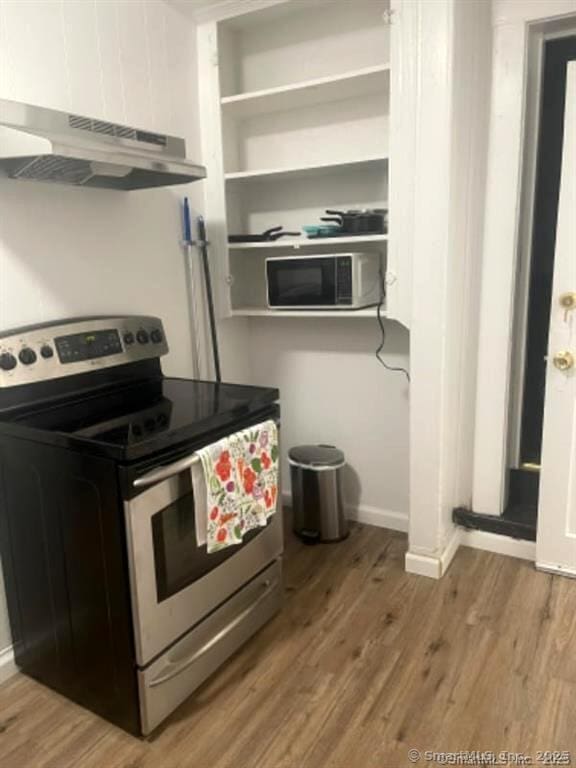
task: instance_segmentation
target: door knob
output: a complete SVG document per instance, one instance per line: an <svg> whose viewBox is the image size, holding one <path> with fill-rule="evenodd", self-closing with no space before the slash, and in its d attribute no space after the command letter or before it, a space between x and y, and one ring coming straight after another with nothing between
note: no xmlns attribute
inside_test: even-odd
<svg viewBox="0 0 576 768"><path fill-rule="evenodd" d="M553 362L556 368L561 371L567 371L573 368L575 362L574 357L571 352L565 351L556 353L553 358Z"/></svg>
<svg viewBox="0 0 576 768"><path fill-rule="evenodd" d="M576 292L568 292L561 295L559 299L559 304L566 310L571 310L576 309Z"/></svg>

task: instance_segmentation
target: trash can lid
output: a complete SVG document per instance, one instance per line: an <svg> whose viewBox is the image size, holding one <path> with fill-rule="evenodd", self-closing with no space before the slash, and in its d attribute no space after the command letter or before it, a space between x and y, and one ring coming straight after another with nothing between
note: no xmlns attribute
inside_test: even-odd
<svg viewBox="0 0 576 768"><path fill-rule="evenodd" d="M294 447L290 449L288 454L289 462L292 464L313 469L318 468L337 468L342 466L345 462L345 457L344 452L334 446L319 444L321 445L303 445Z"/></svg>

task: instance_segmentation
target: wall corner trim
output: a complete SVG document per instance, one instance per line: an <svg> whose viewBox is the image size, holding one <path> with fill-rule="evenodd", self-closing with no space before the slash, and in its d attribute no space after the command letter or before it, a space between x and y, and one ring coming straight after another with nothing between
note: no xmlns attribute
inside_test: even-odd
<svg viewBox="0 0 576 768"><path fill-rule="evenodd" d="M431 578L438 579L442 578L447 571L461 543L461 530L454 528L452 535L442 551L436 554L431 554L408 551L405 557L405 566L406 572Z"/></svg>
<svg viewBox="0 0 576 768"><path fill-rule="evenodd" d="M19 670L15 662L13 650L12 646L0 651L0 684L6 681L11 677L15 675Z"/></svg>

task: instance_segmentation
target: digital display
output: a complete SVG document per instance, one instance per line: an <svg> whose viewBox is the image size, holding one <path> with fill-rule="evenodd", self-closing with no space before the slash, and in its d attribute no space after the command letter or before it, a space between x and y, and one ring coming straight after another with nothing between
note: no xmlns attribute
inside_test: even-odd
<svg viewBox="0 0 576 768"><path fill-rule="evenodd" d="M117 329L109 329L95 332L74 334L66 336L56 337L55 343L59 359L62 364L72 363L118 354L123 352L119 335Z"/></svg>

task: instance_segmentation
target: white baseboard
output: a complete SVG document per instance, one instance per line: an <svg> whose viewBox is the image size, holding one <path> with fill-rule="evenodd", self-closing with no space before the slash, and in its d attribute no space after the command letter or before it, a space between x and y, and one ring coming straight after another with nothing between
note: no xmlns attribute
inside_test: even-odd
<svg viewBox="0 0 576 768"><path fill-rule="evenodd" d="M461 530L461 544L468 547L531 561L535 561L536 557L536 546L535 542L512 538L508 536L483 531L473 530Z"/></svg>
<svg viewBox="0 0 576 768"><path fill-rule="evenodd" d="M408 531L408 516L404 513L389 510L385 510L366 505L361 505L357 508L351 507L347 507L347 517L351 520L361 523L407 533Z"/></svg>
<svg viewBox="0 0 576 768"><path fill-rule="evenodd" d="M8 647L8 648L0 652L0 685L18 672L18 668L15 663L13 651L12 647Z"/></svg>
<svg viewBox="0 0 576 768"><path fill-rule="evenodd" d="M452 537L442 552L437 555L432 555L425 553L409 551L406 556L405 566L407 572L438 579L445 574L459 546L463 546L535 562L536 548L535 543L489 532L456 528Z"/></svg>
<svg viewBox="0 0 576 768"><path fill-rule="evenodd" d="M407 572L417 575L425 576L430 578L439 579L446 573L461 543L461 530L455 527L449 540L442 551L437 554L432 554L420 552L408 551L405 557L405 568Z"/></svg>
<svg viewBox="0 0 576 768"><path fill-rule="evenodd" d="M346 514L347 518L360 523L402 532L408 532L408 515L400 512L385 510L367 505L360 505L356 507L350 505L346 505ZM283 505L292 508L292 498L290 492L284 491L282 494Z"/></svg>
<svg viewBox="0 0 576 768"><path fill-rule="evenodd" d="M541 571L555 575L564 576L572 579L576 579L576 569L568 569L559 565L542 562L535 562L536 569Z"/></svg>
<svg viewBox="0 0 576 768"><path fill-rule="evenodd" d="M472 530L454 527L453 533L443 550L436 554L414 551L408 551L405 558L405 567L407 572L432 578L439 579L446 573L460 545L535 562L536 548L535 543L488 532ZM408 514L386 510L366 505L361 505L355 508L347 506L347 517L357 522L402 532L408 532L409 522ZM284 491L282 494L283 504L288 507L293 506L290 492Z"/></svg>

